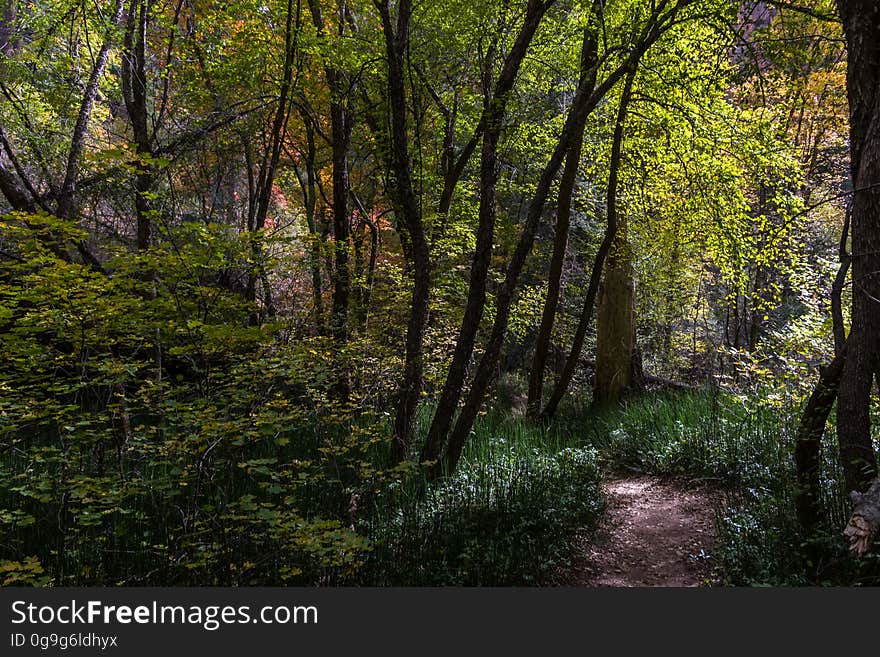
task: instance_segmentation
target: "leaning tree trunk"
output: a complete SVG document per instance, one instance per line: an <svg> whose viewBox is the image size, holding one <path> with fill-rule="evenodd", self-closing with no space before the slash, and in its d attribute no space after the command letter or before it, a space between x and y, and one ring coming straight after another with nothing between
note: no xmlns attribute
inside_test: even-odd
<svg viewBox="0 0 880 657"><path fill-rule="evenodd" d="M252 303L256 300L256 285L259 278L263 288L264 314L270 317L275 314L272 295L264 260L263 237L261 232L265 227L272 201L272 192L279 164L291 111L291 98L293 90L295 63L297 59L298 39L301 28L301 7L299 1L294 11L293 0L287 0L285 26L285 46L282 78L268 139L267 148L263 155L258 174L256 203L250 238L252 266L257 269L250 271L247 288L247 300ZM252 325L260 325L261 313L254 308L251 318Z"/></svg>
<svg viewBox="0 0 880 657"><path fill-rule="evenodd" d="M505 59L502 69L484 108L481 119L482 135L480 174L480 191L476 245L471 265L468 293L452 359L422 451L419 461L434 463L433 472L439 472L442 450L458 406L484 311L494 235L496 212L496 187L498 176L498 146L509 99L521 66L544 15L552 2L537 2L530 0L524 20L513 46Z"/></svg>
<svg viewBox="0 0 880 657"><path fill-rule="evenodd" d="M81 158L86 141L93 108L99 93L99 86L113 48L114 35L117 27L121 25L124 7L124 0L117 0L110 24L105 35L105 39L94 60L88 82L82 96L67 157L64 179L58 194L56 214L61 219L73 219L76 211L77 186L79 182ZM92 254L84 240L80 240L75 246L82 257L94 270L104 272L103 267L94 254Z"/></svg>
<svg viewBox="0 0 880 657"><path fill-rule="evenodd" d="M99 92L99 85L111 53L115 28L120 25L124 7L124 0L117 0L111 24L107 31L104 42L98 52L82 97L68 152L64 179L58 197L56 214L63 219L73 219L76 194L80 171L80 161L86 138L94 104Z"/></svg>
<svg viewBox="0 0 880 657"><path fill-rule="evenodd" d="M541 411L544 381L544 372L550 347L560 293L563 266L567 248L573 195L581 158L585 124L578 127L566 159L559 187L553 256L551 260L548 285L530 373L527 406L527 412L530 418L537 418ZM580 84L594 90L596 81L596 65L598 58L598 25L588 27L585 31L581 53L580 72Z"/></svg>
<svg viewBox="0 0 880 657"><path fill-rule="evenodd" d="M850 213L848 208L839 244L839 266L831 291L831 308L835 359L825 368L820 369L820 377L809 399L801 417L796 440L795 459L798 485L795 498L797 513L800 524L808 535L820 525L824 512L821 503L820 464L821 442L830 412L837 398L840 381L845 361L846 335L841 303L842 291L848 276L851 260L847 247L850 223Z"/></svg>
<svg viewBox="0 0 880 657"><path fill-rule="evenodd" d="M820 371L820 378L809 399L801 417L796 440L795 457L797 480L797 489L795 500L798 518L803 529L809 534L820 525L824 514L821 499L820 464L821 442L827 421L837 396L839 384L845 361L845 348L842 348L831 363Z"/></svg>
<svg viewBox="0 0 880 657"><path fill-rule="evenodd" d="M849 491L865 490L877 473L876 459L871 438L870 406L873 380L880 365L880 12L874 0L838 0L847 45L848 61L847 85L850 108L851 171L854 190L851 220L852 252L852 323L839 390L837 426L845 482Z"/></svg>
<svg viewBox="0 0 880 657"><path fill-rule="evenodd" d="M347 344L349 335L348 328L351 287L351 275L349 263L349 202L350 184L348 160L353 130L353 118L349 102L351 89L345 73L328 61L325 65L325 77L331 98L330 105L332 145L332 225L334 244L332 274L333 288L330 327L332 336L341 350ZM338 400L347 400L350 394L350 384L346 368L342 367L332 390L333 397ZM309 5L315 27L321 39L328 35L319 0L309 0ZM342 31L345 24L345 2L339 5L339 37L343 36Z"/></svg>
<svg viewBox="0 0 880 657"><path fill-rule="evenodd" d="M625 94L629 95L632 83L632 77L642 52L636 51L628 61L591 93L586 89L580 89L571 107L557 145L545 167L527 212L527 218L508 266L504 282L497 296L495 318L491 333L464 405L449 438L445 463L446 472L451 474L455 470L474 422L481 407L494 376L508 324L513 298L522 269L534 243L535 236L552 183L562 164L580 124L584 122L615 82L628 71ZM648 49L647 41L642 47Z"/></svg>

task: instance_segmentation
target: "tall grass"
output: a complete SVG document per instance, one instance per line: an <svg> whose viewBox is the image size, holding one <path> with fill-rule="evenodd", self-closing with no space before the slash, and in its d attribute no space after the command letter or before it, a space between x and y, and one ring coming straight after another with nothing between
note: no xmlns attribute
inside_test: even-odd
<svg viewBox="0 0 880 657"><path fill-rule="evenodd" d="M463 460L454 475L432 486L398 485L377 498L359 528L375 542L366 566L357 575L358 582L376 585L518 585L550 582L570 562L575 534L596 524L601 512L600 475L596 450L576 446L562 434L492 413L477 423Z"/></svg>

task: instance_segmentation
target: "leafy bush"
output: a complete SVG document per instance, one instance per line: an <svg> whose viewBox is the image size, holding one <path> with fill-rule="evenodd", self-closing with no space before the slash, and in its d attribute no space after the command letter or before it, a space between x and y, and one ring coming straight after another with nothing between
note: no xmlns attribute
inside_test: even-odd
<svg viewBox="0 0 880 657"><path fill-rule="evenodd" d="M387 474L372 465L371 455L388 437L383 424L368 414L328 403L328 390L340 356L329 340L309 338L287 343L277 326L250 327L251 306L218 275L244 260L248 244L215 226L185 225L164 244L141 254L126 253L106 265L110 276L55 257L43 241L26 238L41 221L48 235L63 234L74 242L85 237L75 226L41 214L28 217L26 226L11 214L1 222L5 236L20 236L20 258L0 262L0 344L6 357L0 367L0 575L6 583L48 585L313 583L328 569L345 573L356 569L369 542L343 523L348 489L373 485Z"/></svg>

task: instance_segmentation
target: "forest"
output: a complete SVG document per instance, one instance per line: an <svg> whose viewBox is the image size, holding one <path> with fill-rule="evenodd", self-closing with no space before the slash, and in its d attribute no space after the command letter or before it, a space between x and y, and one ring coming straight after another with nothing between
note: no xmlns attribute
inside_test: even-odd
<svg viewBox="0 0 880 657"><path fill-rule="evenodd" d="M866 0L0 0L0 583L4 586L776 586L880 584L880 478L880 5Z"/></svg>

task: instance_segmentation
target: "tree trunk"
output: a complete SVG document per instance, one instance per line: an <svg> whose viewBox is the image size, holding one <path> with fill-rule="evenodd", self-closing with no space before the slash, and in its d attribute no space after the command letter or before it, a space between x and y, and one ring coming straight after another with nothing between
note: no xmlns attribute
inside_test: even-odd
<svg viewBox="0 0 880 657"><path fill-rule="evenodd" d="M306 111L300 111L306 133L305 176L301 173L298 167L294 169L303 194L305 214L311 242L309 253L309 266L311 275L315 325L318 334L324 334L323 287L321 269L321 247L322 237L317 225L317 181L315 131L311 118Z"/></svg>
<svg viewBox="0 0 880 657"><path fill-rule="evenodd" d="M348 342L348 318L351 289L351 275L349 267L349 198L350 184L348 168L348 156L352 138L353 120L348 103L350 91L346 77L342 71L327 63L324 68L331 98L330 105L332 140L332 199L334 254L332 273L333 287L330 328L332 336L341 348ZM343 365L333 389L334 396L340 400L347 400L350 394L347 370ZM319 0L308 0L315 27L321 37L327 35ZM340 2L338 19L340 35L344 32L345 23L345 4Z"/></svg>
<svg viewBox="0 0 880 657"><path fill-rule="evenodd" d="M348 153L352 132L352 127L349 113L341 101L334 101L331 105L331 123L333 136L332 155L333 201L332 199L334 251L334 289L332 303L332 333L340 344L346 343L348 334L347 327L350 292L349 249L349 220L348 197L349 192ZM332 85L335 89L339 89L339 81Z"/></svg>
<svg viewBox="0 0 880 657"><path fill-rule="evenodd" d="M106 68L113 42L114 30L120 25L124 11L124 0L117 0L112 18L103 42L95 58L89 78L81 100L67 156L64 178L57 198L56 215L63 219L73 219L76 212L75 204L80 171L80 160L85 142L94 104L98 94L100 81ZM103 267L88 247L82 239L75 246L82 257L94 270L104 272Z"/></svg>
<svg viewBox="0 0 880 657"><path fill-rule="evenodd" d="M58 197L56 214L62 218L69 219L73 217L77 183L79 178L80 159L100 81L106 67L113 43L113 32L120 23L123 15L124 0L117 0L112 19L112 23L98 52L82 97L68 152L64 179ZM80 250L84 249L86 245L80 244Z"/></svg>
<svg viewBox="0 0 880 657"><path fill-rule="evenodd" d="M850 217L848 209L839 245L839 267L831 289L832 325L835 345L834 349L835 357L828 367L820 369L820 377L807 403L798 428L795 457L798 486L795 499L799 521L806 534L812 534L821 523L824 512L821 503L820 464L821 442L829 415L837 397L845 359L846 335L841 303L841 294L852 262L846 248L849 231Z"/></svg>
<svg viewBox="0 0 880 657"><path fill-rule="evenodd" d="M526 218L497 297L495 319L482 357L479 362L468 396L447 442L446 457L442 462L438 457L430 471L431 477L454 471L489 387L497 372L497 365L508 324L512 301L522 269L534 243L535 236L552 183L570 147L575 127L586 119L600 101L620 79L633 69L647 50L675 21L679 11L694 0L677 0L673 6L664 1L655 8L625 60L591 93L578 93L567 117L559 140L542 174L526 214ZM443 440L443 432L435 435L433 426L425 445L432 455L439 455ZM449 406L439 406L434 418L449 426L456 403ZM460 385L453 398L453 402L460 397ZM492 130L491 123L487 123L486 130ZM468 358L472 352L472 347L467 353Z"/></svg>
<svg viewBox="0 0 880 657"><path fill-rule="evenodd" d="M262 157L256 184L256 196L252 220L249 224L250 230L252 269L249 273L247 289L247 301L256 302L256 285L258 278L262 284L264 314L272 317L275 312L268 276L264 263L262 237L260 233L265 226L272 200L272 193L291 111L291 101L294 79L294 64L296 57L301 26L301 5L298 1L294 11L293 0L287 0L285 19L285 47L281 82L265 150ZM255 309L251 317L251 325L259 325L261 314Z"/></svg>
<svg viewBox="0 0 880 657"><path fill-rule="evenodd" d="M561 135L554 151L545 167L528 210L526 221L521 232L516 248L508 266L504 282L497 297L495 321L483 355L478 365L474 380L461 413L450 436L445 463L446 472L453 472L457 465L474 422L478 414L490 385L497 371L496 367L507 328L514 295L522 269L533 245L535 236L552 183L571 144L571 140L579 124L585 121L601 99L625 72L634 68L644 50L636 50L624 65L613 74L599 87L590 94L585 88L577 95L568 115ZM647 42L642 42L641 47L647 49Z"/></svg>
<svg viewBox="0 0 880 657"><path fill-rule="evenodd" d="M636 339L635 306L635 285L633 272L632 249L628 239L626 221L621 219L608 259L599 300L597 323L596 369L593 396L594 405L600 406L616 404L635 383Z"/></svg>
<svg viewBox="0 0 880 657"><path fill-rule="evenodd" d="M413 424L422 388L423 356L423 335L427 323L430 287L430 261L427 239L411 177L407 128L404 62L409 43L409 30L412 7L411 0L403 0L399 3L396 30L392 23L390 3L386 0L382 3L377 3L382 19L386 48L391 126L391 160L393 168L393 191L409 236L413 269L413 290L405 346L404 375L399 389L397 409L394 426L394 460L399 462L408 457L413 439Z"/></svg>
<svg viewBox="0 0 880 657"><path fill-rule="evenodd" d="M847 85L850 108L850 141L852 176L854 191L851 220L852 252L852 325L847 344L847 356L841 378L838 402L837 424L841 458L847 490L865 490L877 473L876 459L870 433L870 404L873 380L880 365L880 12L874 0L838 0L848 51Z"/></svg>
<svg viewBox="0 0 880 657"><path fill-rule="evenodd" d="M153 145L149 129L149 119L147 105L146 72L146 42L149 20L147 3L142 0L132 0L129 6L126 30L124 40L121 72L123 96L138 155L143 156L148 160L138 162L135 178L135 207L137 218L136 242L138 250L144 251L150 247L152 231L152 206L150 198L155 176L154 167L150 162L153 156Z"/></svg>
<svg viewBox="0 0 880 657"><path fill-rule="evenodd" d="M846 357L844 348L834 359L829 366L820 370L820 378L809 399L800 420L796 441L795 458L798 487L795 500L798 518L805 532L809 534L821 524L824 515L821 500L820 466L821 442L828 418L837 396L839 384Z"/></svg>
<svg viewBox="0 0 880 657"><path fill-rule="evenodd" d="M579 93L575 99L556 147L542 174L527 212L526 219L497 298L495 320L483 355L479 362L469 394L449 438L445 466L446 472L453 472L493 379L497 371L497 365L508 324L513 297L522 269L531 250L551 185L571 144L574 127L586 119L599 102L622 77L636 69L644 54L676 20L679 11L694 0L679 0L671 7L665 2L656 6L635 45L631 48L627 57L591 94ZM435 469L434 475L441 473Z"/></svg>
<svg viewBox="0 0 880 657"><path fill-rule="evenodd" d="M36 211L37 207L29 192L17 178L15 174L4 166L2 161L0 161L0 190L9 205L13 210L32 213Z"/></svg>

